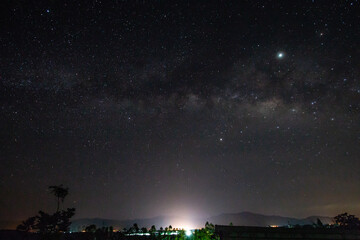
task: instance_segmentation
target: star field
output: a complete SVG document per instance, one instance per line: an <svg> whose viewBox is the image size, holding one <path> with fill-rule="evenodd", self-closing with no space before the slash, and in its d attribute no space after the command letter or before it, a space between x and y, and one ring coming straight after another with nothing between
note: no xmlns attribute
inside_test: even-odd
<svg viewBox="0 0 360 240"><path fill-rule="evenodd" d="M76 218L91 217L122 219L172 215L206 216L228 212L249 211L298 217L313 215L333 216L344 211L359 215L360 153L360 28L359 1L191 1L187 2L137 1L29 1L7 1L1 4L0 141L0 219L23 219L41 209L52 209L51 196L43 190L50 185L63 184L71 188L66 204L77 208Z"/></svg>

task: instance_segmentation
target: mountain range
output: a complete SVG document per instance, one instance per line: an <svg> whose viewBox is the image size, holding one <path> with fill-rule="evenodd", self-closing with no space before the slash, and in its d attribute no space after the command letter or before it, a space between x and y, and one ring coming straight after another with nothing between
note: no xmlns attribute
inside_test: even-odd
<svg viewBox="0 0 360 240"><path fill-rule="evenodd" d="M174 228L200 228L204 226L207 221L214 224L221 225L228 225L231 223L237 226L257 226L264 227L274 225L280 226L291 225L303 225L316 223L319 218L323 224L328 224L332 223L333 218L321 216L311 216L303 219L289 217L265 215L248 212L242 212L238 213L231 213L223 214L207 218L202 218L190 219L182 217L168 216L160 216L152 218L125 220L117 220L97 218L89 218L72 220L71 231L79 231L90 224L94 224L98 227L112 226L116 229L130 228L136 222L140 228L145 227L149 228L154 225L158 228L162 227L164 228L170 225Z"/></svg>

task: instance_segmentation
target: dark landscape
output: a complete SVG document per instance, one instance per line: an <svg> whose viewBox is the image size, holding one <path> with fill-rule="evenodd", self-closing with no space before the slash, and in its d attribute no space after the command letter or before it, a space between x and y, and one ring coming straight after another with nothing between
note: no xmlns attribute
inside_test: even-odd
<svg viewBox="0 0 360 240"><path fill-rule="evenodd" d="M209 218L187 219L175 217L162 216L148 219L120 220L98 219L79 219L73 220L70 229L74 231L88 225L93 224L97 226L112 226L116 229L130 228L136 222L139 226L143 226L150 228L152 225L165 227L171 225L177 227L175 223L190 222L194 228L202 228L207 221L218 225L228 225L232 223L237 226L250 226L267 227L271 225L283 226L294 225L310 225L316 223L317 219L319 219L325 224L329 224L333 223L333 217L328 217L314 216L302 219L298 219L294 218L277 216L269 216L247 212L241 212L243 213L231 214L223 214Z"/></svg>

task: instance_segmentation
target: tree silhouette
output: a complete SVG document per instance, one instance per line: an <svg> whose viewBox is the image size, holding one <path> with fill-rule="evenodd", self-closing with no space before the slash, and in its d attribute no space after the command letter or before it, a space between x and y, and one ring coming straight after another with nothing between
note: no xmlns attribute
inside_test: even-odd
<svg viewBox="0 0 360 240"><path fill-rule="evenodd" d="M359 218L355 217L355 215L349 215L349 214L345 212L345 213L337 215L335 218L334 216L335 224L342 228L349 229L360 229L360 222Z"/></svg>
<svg viewBox="0 0 360 240"><path fill-rule="evenodd" d="M63 210L57 212L53 214L49 214L42 211L39 211L39 215L37 217L36 216L37 220L35 227L41 233L49 234L54 233L66 232L68 231L71 224L70 219L75 213L75 209L73 208L69 208L65 211Z"/></svg>
<svg viewBox="0 0 360 240"><path fill-rule="evenodd" d="M142 227L141 230L142 233L147 233L147 228L146 227Z"/></svg>
<svg viewBox="0 0 360 240"><path fill-rule="evenodd" d="M156 229L155 225L152 225L149 231L151 235L155 235L156 231Z"/></svg>
<svg viewBox="0 0 360 240"><path fill-rule="evenodd" d="M24 221L23 220L21 224L17 226L17 230L20 231L27 232L31 232L33 229L36 219L36 217L32 217L28 218L28 219Z"/></svg>
<svg viewBox="0 0 360 240"><path fill-rule="evenodd" d="M134 223L132 229L133 227L133 232L136 233L140 232L139 231L139 228L137 223Z"/></svg>
<svg viewBox="0 0 360 240"><path fill-rule="evenodd" d="M175 236L175 240L185 240L187 238L186 235L185 230L181 229L182 230L179 230L178 234Z"/></svg>
<svg viewBox="0 0 360 240"><path fill-rule="evenodd" d="M85 232L95 233L93 232L95 232L97 228L95 224L92 224L90 225L85 228Z"/></svg>
<svg viewBox="0 0 360 240"><path fill-rule="evenodd" d="M215 230L215 226L211 223L209 223L208 220L205 224L205 230L207 234L211 236L212 235L214 234Z"/></svg>
<svg viewBox="0 0 360 240"><path fill-rule="evenodd" d="M58 186L49 186L49 188L50 192L54 194L57 199L57 208L56 212L60 211L59 210L60 204L60 199L63 203L65 198L68 194L68 188L65 188L62 184Z"/></svg>
<svg viewBox="0 0 360 240"><path fill-rule="evenodd" d="M69 228L71 224L70 219L74 216L75 212L75 208L68 208L67 210L63 210L59 211L59 204L60 200L64 201L64 199L68 193L68 188L64 188L62 184L58 186L50 186L49 188L54 194L58 200L58 206L57 211L53 214L49 214L40 210L37 216L31 217L24 221L16 229L23 232L29 232L31 231L38 232L43 239L59 239L62 233L69 231Z"/></svg>

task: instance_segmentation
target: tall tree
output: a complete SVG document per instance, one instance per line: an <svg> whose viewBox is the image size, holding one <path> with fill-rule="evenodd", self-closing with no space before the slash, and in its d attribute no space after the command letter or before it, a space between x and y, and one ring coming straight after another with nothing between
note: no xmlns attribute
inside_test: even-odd
<svg viewBox="0 0 360 240"><path fill-rule="evenodd" d="M65 188L62 184L58 186L49 186L49 189L52 194L54 194L57 199L57 208L56 212L58 212L60 207L60 199L63 203L65 198L68 194L68 188Z"/></svg>
<svg viewBox="0 0 360 240"><path fill-rule="evenodd" d="M64 188L62 184L58 186L50 186L49 188L54 194L58 200L58 205L56 213L51 214L41 211L35 216L28 219L18 226L17 230L24 232L35 232L39 233L42 239L60 239L62 233L68 232L71 224L70 219L74 216L75 212L75 208L69 208L66 210L59 210L60 200L64 202L64 199L68 193L68 188Z"/></svg>

